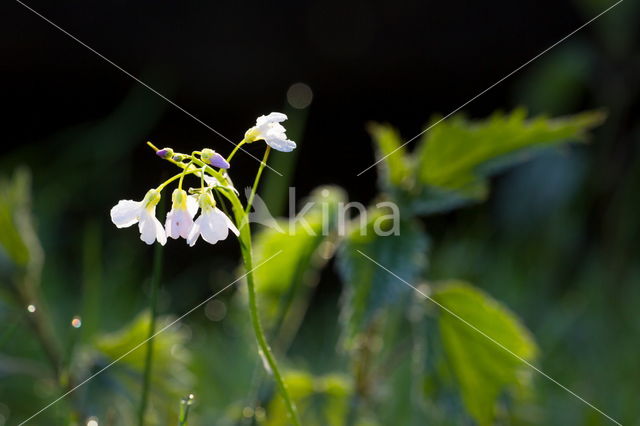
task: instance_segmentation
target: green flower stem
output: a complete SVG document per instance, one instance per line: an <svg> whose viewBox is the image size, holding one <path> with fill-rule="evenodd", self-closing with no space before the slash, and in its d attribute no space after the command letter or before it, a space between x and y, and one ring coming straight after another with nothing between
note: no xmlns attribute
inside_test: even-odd
<svg viewBox="0 0 640 426"><path fill-rule="evenodd" d="M240 148L243 145L248 142L244 139L238 144L237 144L230 154L227 158L226 160L229 164L233 157Z"/></svg>
<svg viewBox="0 0 640 426"><path fill-rule="evenodd" d="M175 175L164 182L156 188L157 191L161 191L170 183L178 179L182 179L185 175L190 174L198 173L200 171L198 170L191 170L187 171L187 165L184 166L184 171Z"/></svg>
<svg viewBox="0 0 640 426"><path fill-rule="evenodd" d="M153 355L153 345L154 341L153 337L156 331L157 301L162 266L163 250L163 246L156 244L154 253L153 269L151 279L150 310L150 320L148 332L148 339L146 345L146 352L143 377L143 384L140 403L138 425L143 426L148 400L151 378Z"/></svg>
<svg viewBox="0 0 640 426"><path fill-rule="evenodd" d="M189 166L194 163L191 160L185 167L180 175L178 186L179 189L182 189L182 186L185 175L189 173L194 173L197 171L189 172L188 173Z"/></svg>
<svg viewBox="0 0 640 426"><path fill-rule="evenodd" d="M257 173L254 182L245 210L245 213L249 214L247 213L251 210L252 203L256 193L258 184L262 173L266 165L269 155L271 148L270 146L267 146L264 156Z"/></svg>
<svg viewBox="0 0 640 426"><path fill-rule="evenodd" d="M294 425L299 426L300 422L295 404L289 394L285 383L280 372L275 359L267 342L258 312L254 278L252 271L253 265L250 228L248 224L240 229L240 245L245 268L247 275L246 275L249 299L249 307L252 324L261 355L268 365L273 375L284 402L291 421ZM236 217L244 215L243 211L239 212L234 208Z"/></svg>
<svg viewBox="0 0 640 426"><path fill-rule="evenodd" d="M239 239L246 274L251 321L261 356L268 366L275 379L277 386L284 401L290 420L295 426L299 426L300 422L295 404L290 396L283 378L270 348L267 342L264 331L259 317L253 272L253 260L252 253L251 232L249 224L247 220L247 214L240 201L233 191L225 191L224 193L227 198L232 203L234 215L240 232Z"/></svg>

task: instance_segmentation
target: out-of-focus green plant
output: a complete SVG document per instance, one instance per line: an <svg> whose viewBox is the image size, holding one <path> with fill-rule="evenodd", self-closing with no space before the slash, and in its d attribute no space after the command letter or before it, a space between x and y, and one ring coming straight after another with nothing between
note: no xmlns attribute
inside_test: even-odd
<svg viewBox="0 0 640 426"><path fill-rule="evenodd" d="M300 411L302 418L306 419L305 425L338 425L343 422L348 409L349 397L352 391L352 384L348 378L339 374L331 374L320 377L316 377L304 371L287 371L284 376L289 386L290 391ZM263 416L257 416L258 424L266 426L284 426L288 425L284 404L279 399L273 399L267 408L267 413Z"/></svg>
<svg viewBox="0 0 640 426"><path fill-rule="evenodd" d="M157 322L157 329L163 331L154 335L152 379L150 385L153 391L150 395L150 414L146 420L151 424L176 423L179 416L179 408L176 403L184 393L193 386L193 376L187 369L191 356L185 344L187 337L186 330L178 325L171 327L172 317L158 317ZM111 391L122 392L134 402L141 390L140 385L146 363L146 351L136 350L148 339L147 335L151 318L150 313L146 311L141 313L129 323L125 324L120 330L100 335L78 355L86 369L118 361L104 373L106 377L98 379ZM129 418L130 423L134 423L134 411L128 404L113 407L121 418ZM103 407L97 407L98 413L100 418L105 417L106 412ZM98 398L104 398L104 390Z"/></svg>
<svg viewBox="0 0 640 426"><path fill-rule="evenodd" d="M528 401L532 372L522 361L533 362L538 351L533 337L513 313L486 293L462 281L429 282L430 237L420 217L483 201L489 192L489 178L498 171L530 158L542 150L584 138L588 130L603 121L602 113L591 112L558 119L527 117L521 109L509 114L496 114L486 120L470 121L458 116L443 122L425 134L412 152L403 146L399 131L388 125L373 124L369 127L378 156L380 194L359 216L346 218L347 196L339 187L320 187L312 193L297 220L272 219L251 243L247 214L226 176L205 163L205 153L164 157L182 167L184 171L167 182L189 175L216 177L213 187L230 202L240 230L240 244L247 267L262 265L253 272L250 305L253 328L260 318L266 323L261 349L267 335L276 355L287 359L283 377L278 377L278 390L291 396L291 401L278 398L271 381L264 380L260 356L246 356L250 339L249 324L234 325L242 341L230 344L226 335L229 325L214 330L216 350L235 363L231 369L216 363L223 356L209 354L209 345L198 346L208 354L191 357L186 347L187 329L166 328L169 318L160 318L160 333L154 337L149 416L142 419L151 424L196 424L206 414L216 413L221 424L287 425L294 401L298 407L303 424L354 425L452 423L469 421L458 407L463 407L475 422L484 426L498 421L519 420L515 407ZM116 364L75 395L76 419L96 414L102 419L117 417L133 424L146 358L143 351L131 351L146 340L151 320L145 310L117 331L106 333L94 329L78 347L68 363L60 350L47 348L53 334L34 327L46 352L52 352L60 390L117 360ZM0 224L9 231L0 235L3 277L38 277L43 258L30 219L25 177L1 182ZM224 370L255 370L246 394L230 389L226 407L190 406L191 399L179 405L180 398L195 387L203 392L219 383L203 374ZM339 315L334 315L335 324L308 315L320 275L333 256L343 284ZM317 354L308 361L288 356L305 333L304 322L320 321L306 341L323 346L339 347L339 352L325 359ZM228 304L218 301L212 321L219 321L221 308L234 318L246 318L246 288ZM340 328L339 337L328 344L321 333L335 325ZM257 178L247 205L253 204ZM195 358L212 367L193 365ZM220 380L237 380L238 373ZM190 370L198 371L198 384ZM285 249L287 255L273 256Z"/></svg>
<svg viewBox="0 0 640 426"><path fill-rule="evenodd" d="M434 284L433 299L449 311L438 314L438 321L446 358L451 367L466 407L480 425L492 424L495 414L495 404L503 390L509 387L526 386L533 371L519 359L531 360L535 358L537 349L530 334L519 322L513 314L485 293L463 282L449 282L442 285ZM497 343L507 348L511 353L505 351ZM450 311L456 314L459 318L453 316ZM469 323L463 323L460 318Z"/></svg>
<svg viewBox="0 0 640 426"><path fill-rule="evenodd" d="M486 199L489 189L488 178L506 168L522 162L545 150L572 141L584 140L588 130L602 122L604 115L600 112L589 112L559 119L541 117L527 118L523 109L507 114L498 113L485 120L471 122L460 116L441 123L423 136L411 154L403 144L399 132L389 125L373 124L369 128L377 146L380 194L363 216L353 217L336 241L338 270L344 281L341 318L342 331L341 348L346 350L352 370L349 401L343 417L332 419L331 425L365 424L370 419L385 419L404 424L422 424L424 418L440 419L447 414L428 412L423 401L435 397L454 384L468 413L478 424L485 425L505 416L503 395L511 395L507 406L516 404L531 393L531 370L525 363L535 360L537 348L529 332L510 311L485 293L463 282L426 283L430 240L418 217L457 208ZM302 283L301 277L292 273L307 255L313 239L299 233L292 236L271 227L258 235L258 252L263 258L279 247L293 247L296 254L262 271L263 291L270 301L264 311L276 312L278 305L287 304L286 289ZM312 376L301 372L297 380L291 378L293 398L307 397L312 391ZM411 285L430 296L442 309L435 305L418 308L430 301L413 302ZM394 401L406 396L406 401L389 405L382 403L381 394L395 393ZM434 352L424 350L427 340L442 349ZM301 409L303 420L310 421L320 418ZM276 403L273 399L266 412L272 415ZM401 213L395 222L394 207ZM398 386L412 390L405 395ZM410 350L402 350L408 340ZM409 312L400 307L407 303Z"/></svg>
<svg viewBox="0 0 640 426"><path fill-rule="evenodd" d="M523 109L508 114L497 113L486 120L472 122L460 117L455 117L434 127L422 137L413 153L408 152L397 130L388 125L372 124L370 130L377 147L380 186L382 193L379 198L393 201L400 209L401 217L398 235L380 236L381 232L362 232L356 228L357 217L339 252L338 265L345 283L343 302L343 333L353 360L357 397L351 418L357 418L360 413L375 408L377 388L380 384L375 375L376 340L384 337L380 321L401 324L392 317L405 313L391 308L419 286L422 293L435 292L432 299L461 318L436 310L445 359L454 376L467 411L480 425L491 424L498 414L497 405L500 396L516 387L526 386L530 375L522 373L524 364L512 354L528 362L534 360L536 348L529 334L508 311L488 296L468 285L449 285L441 288L425 284L427 260L427 237L418 220L418 216L449 210L486 199L488 192L488 177L505 168L530 158L542 149L585 138L587 131L603 121L602 112L589 112L559 119L542 117L527 118ZM402 343L402 333L397 333L385 344L393 347ZM382 214L374 209L368 227ZM460 318L480 330L485 336L462 322ZM433 334L434 330L426 328L427 333Z"/></svg>
<svg viewBox="0 0 640 426"><path fill-rule="evenodd" d="M16 170L12 179L0 177L0 230L0 262L4 265L3 272L8 274L12 269L20 273L30 275L30 280L37 281L43 263L43 252L34 228L31 210L31 175L25 168Z"/></svg>

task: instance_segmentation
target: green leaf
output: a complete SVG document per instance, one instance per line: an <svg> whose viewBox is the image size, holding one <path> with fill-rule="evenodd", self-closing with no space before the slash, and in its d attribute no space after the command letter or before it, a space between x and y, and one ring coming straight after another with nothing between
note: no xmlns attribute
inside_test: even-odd
<svg viewBox="0 0 640 426"><path fill-rule="evenodd" d="M146 358L148 333L151 317L149 311L143 311L119 330L97 336L93 340L92 347L86 346L78 356L79 360L91 360L86 367L101 366L117 360L115 364L97 379L101 384L91 388L88 398L97 404L96 416L105 417L108 410L116 410L124 424L133 424L135 414L130 402L132 398L136 401L140 394L143 372ZM193 387L194 377L188 368L192 355L185 345L190 335L190 331L179 323L170 325L172 321L171 316L157 317L155 337L152 338L153 348L151 383L147 416L150 424L178 424L179 407L175 402ZM84 374L89 374L91 369Z"/></svg>
<svg viewBox="0 0 640 426"><path fill-rule="evenodd" d="M289 391L297 406L302 420L305 425L333 425L338 426L344 424L350 396L353 386L348 377L336 373L323 376L314 376L306 371L294 370L289 370L284 372L284 378L287 384ZM274 398L268 403L267 418L263 426L284 426L290 424L288 419L283 401L278 395L274 393Z"/></svg>
<svg viewBox="0 0 640 426"><path fill-rule="evenodd" d="M349 232L338 252L338 268L344 283L344 292L342 300L343 340L347 348L351 346L354 337L368 326L371 320L385 308L399 301L401 297L412 290L388 272L365 257L360 251L410 283L417 283L426 265L428 242L427 237L417 222L401 220L398 224L397 235L379 235L381 228L384 233L391 230L384 227L394 225L389 219L389 212L384 209L373 209L368 211L369 221L361 227L357 227Z"/></svg>
<svg viewBox="0 0 640 426"><path fill-rule="evenodd" d="M263 229L256 237L254 245L255 265L272 258L254 271L256 290L260 295L262 313L267 321L274 318L280 308L280 300L290 293L298 285L321 267L327 258L319 258L315 255L323 242L335 227L338 204L344 200L345 194L339 187L321 187L313 191L307 202L313 204L311 208L304 212L302 220L297 222L282 219L275 222L276 226ZM281 255L276 254L281 251L285 252Z"/></svg>
<svg viewBox="0 0 640 426"><path fill-rule="evenodd" d="M483 292L464 282L453 281L436 288L432 297L440 304L508 349L510 353L450 313L442 311L439 316L438 321L446 357L458 384L465 407L475 420L481 425L491 424L495 417L497 400L502 393L512 387L526 387L529 383L531 369L513 354L527 361L533 360L537 352L537 348L528 330L521 324L513 313Z"/></svg>
<svg viewBox="0 0 640 426"><path fill-rule="evenodd" d="M409 163L410 159L404 146L399 132L389 124L370 123L367 128L376 145L377 149L376 156L377 160L384 159L377 164L380 170L380 176L381 186L388 189L393 187L406 186L410 184L409 180L412 176L411 167Z"/></svg>
<svg viewBox="0 0 640 426"><path fill-rule="evenodd" d="M469 121L460 116L451 118L436 125L424 135L415 153L416 172L420 189L416 206L420 213L438 210L438 206L430 203L429 189L437 188L442 192L449 192L452 197L460 199L453 206L460 205L459 201L466 199L469 202L481 200L486 196L487 177L499 170L530 157L534 150L560 144L567 141L584 139L586 131L602 122L605 116L600 112L587 112L563 118L553 119L542 117L527 119L525 110L519 109L507 115L497 113L483 121ZM441 198L436 203L446 207Z"/></svg>
<svg viewBox="0 0 640 426"><path fill-rule="evenodd" d="M179 324L175 324L165 329L170 323L170 317L158 317L156 327L157 333L153 339L153 371L162 372L161 376L153 376L169 387L175 386L170 383L174 381L178 383L190 375L183 369L190 358L189 352L184 345L188 337L185 330L181 328ZM146 345L137 346L147 340L150 321L150 315L148 311L144 311L137 316L120 330L106 334L97 337L94 342L96 349L109 359L114 360L122 356L131 350L136 348L118 362L141 373L143 371L146 357Z"/></svg>

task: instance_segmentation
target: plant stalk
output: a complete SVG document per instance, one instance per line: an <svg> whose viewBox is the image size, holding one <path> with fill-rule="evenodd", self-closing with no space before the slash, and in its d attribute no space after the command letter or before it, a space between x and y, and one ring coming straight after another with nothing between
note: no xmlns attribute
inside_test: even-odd
<svg viewBox="0 0 640 426"><path fill-rule="evenodd" d="M253 188L245 209L243 209L242 205L234 193L230 192L228 198L233 205L233 210L240 232L239 239L242 256L246 274L249 302L249 308L252 325L261 357L270 370L276 382L279 391L284 401L291 423L296 426L300 426L300 422L296 407L288 391L285 383L274 356L268 344L261 321L259 316L253 271L253 260L252 253L251 232L247 216L251 206L259 181L261 173L265 166L271 147L267 147L264 157L255 179Z"/></svg>
<svg viewBox="0 0 640 426"><path fill-rule="evenodd" d="M284 401L291 421L295 426L299 426L300 422L295 404L291 398L271 350L267 342L259 316L257 305L255 286L254 279L252 271L253 267L253 262L251 250L251 244L249 226L248 223L241 232L241 248L244 265L247 272L246 278L247 282L251 321L261 356L268 366L275 379L278 388Z"/></svg>
<svg viewBox="0 0 640 426"><path fill-rule="evenodd" d="M162 269L163 251L163 246L156 243L154 251L153 269L150 283L151 287L150 302L150 318L148 334L148 339L146 345L146 352L143 379L143 384L140 403L139 414L139 425L144 426L145 415L148 403L152 369L154 340L153 337L156 331L157 303L158 293L161 273Z"/></svg>
<svg viewBox="0 0 640 426"><path fill-rule="evenodd" d="M247 204L245 209L245 213L248 214L251 208L257 189L259 181L260 181L261 175L265 167L271 150L271 146L267 146L261 163L255 178L251 193L248 199Z"/></svg>

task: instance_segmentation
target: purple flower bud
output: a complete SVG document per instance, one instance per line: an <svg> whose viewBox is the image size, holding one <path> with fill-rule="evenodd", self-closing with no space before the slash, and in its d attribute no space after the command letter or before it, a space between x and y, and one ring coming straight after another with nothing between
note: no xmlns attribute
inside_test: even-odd
<svg viewBox="0 0 640 426"><path fill-rule="evenodd" d="M213 165L212 166L224 169L229 169L230 165L220 154L216 153L214 153L209 159L209 164Z"/></svg>
<svg viewBox="0 0 640 426"><path fill-rule="evenodd" d="M170 148L164 148L157 151L156 150L156 155L164 159L169 158L172 156L173 156L174 151Z"/></svg>

